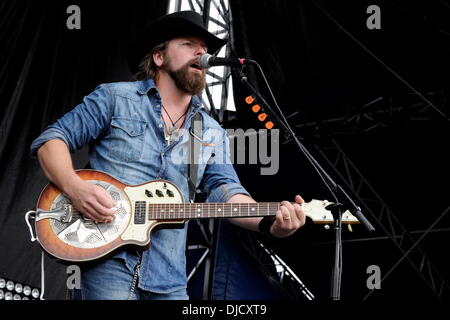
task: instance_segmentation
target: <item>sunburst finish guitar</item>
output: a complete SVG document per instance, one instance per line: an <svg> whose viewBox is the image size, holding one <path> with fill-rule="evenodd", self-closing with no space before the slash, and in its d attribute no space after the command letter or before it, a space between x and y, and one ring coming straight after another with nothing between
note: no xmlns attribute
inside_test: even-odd
<svg viewBox="0 0 450 320"><path fill-rule="evenodd" d="M157 226L175 224L181 225L191 219L215 218L254 217L275 215L282 204L270 202L248 203L184 203L182 194L176 185L168 181L162 180L151 181L141 185L132 186L124 184L106 173L92 170L81 170L76 173L84 180L104 188L111 196L115 203L116 212L113 221L109 223L97 223L84 217L72 207L70 200L53 184L48 184L41 193L34 213L36 236L42 247L51 255L62 260L78 262L93 260L104 256L121 246L130 245L147 246L150 242L152 230ZM315 200L303 204L303 209L308 217L315 223L329 224L333 222L333 215L325 208L330 202ZM360 223L357 219L347 211L342 215L342 223L347 224Z"/></svg>

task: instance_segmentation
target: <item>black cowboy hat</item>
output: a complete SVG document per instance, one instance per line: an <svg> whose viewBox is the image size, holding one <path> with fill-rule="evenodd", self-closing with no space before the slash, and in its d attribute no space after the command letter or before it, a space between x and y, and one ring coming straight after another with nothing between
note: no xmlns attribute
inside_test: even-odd
<svg viewBox="0 0 450 320"><path fill-rule="evenodd" d="M164 42L180 36L197 36L206 42L208 49L208 53L212 54L219 50L222 46L226 44L227 40L220 39L208 31L204 26L202 17L197 13L193 11L181 11L163 16L148 24L142 31L138 33L134 41L129 49L128 59L129 67L133 74L136 73L140 61L156 46Z"/></svg>

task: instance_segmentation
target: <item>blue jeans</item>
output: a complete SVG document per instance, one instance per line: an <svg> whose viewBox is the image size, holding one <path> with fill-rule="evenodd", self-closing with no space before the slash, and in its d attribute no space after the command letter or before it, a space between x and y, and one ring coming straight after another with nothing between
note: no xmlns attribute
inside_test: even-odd
<svg viewBox="0 0 450 320"><path fill-rule="evenodd" d="M122 258L112 258L95 266L86 268L82 268L81 288L72 290L71 297L74 300L128 300L134 276L134 272L129 269ZM139 289L136 282L135 290L130 300L189 300L186 288L170 293L155 293Z"/></svg>

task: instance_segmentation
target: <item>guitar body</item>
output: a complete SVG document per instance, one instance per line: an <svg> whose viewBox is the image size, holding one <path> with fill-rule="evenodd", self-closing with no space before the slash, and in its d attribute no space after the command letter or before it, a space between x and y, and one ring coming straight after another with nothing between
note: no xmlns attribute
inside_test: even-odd
<svg viewBox="0 0 450 320"><path fill-rule="evenodd" d="M165 219L164 221L152 220L141 214L142 210L146 211L147 203L174 203L183 203L183 196L177 187L168 181L156 180L137 186L131 186L124 184L107 174L102 172L91 170L81 170L76 173L84 180L104 188L112 197L116 204L117 211L113 223L96 223L75 212L71 212L70 200L53 184L48 184L41 193L37 205L35 226L37 239L46 252L62 260L79 262L97 259L124 245L131 245L145 246L150 244L150 236L152 229L161 224L182 224L187 220L181 219ZM144 206L139 207L139 201L145 202ZM67 210L61 210L65 205L69 205Z"/></svg>
<svg viewBox="0 0 450 320"><path fill-rule="evenodd" d="M162 180L156 180L135 186L126 185L106 173L92 170L81 170L76 172L83 180L104 188L111 196L115 203L115 211L114 220L109 223L98 223L86 218L75 209L68 198L54 184L48 184L41 193L34 216L35 220L36 237L45 251L53 256L62 260L78 262L88 261L100 258L110 253L121 246L130 245L145 246L149 245L152 230L157 226L162 225L182 226L188 219L236 218L274 216L280 208L280 203L261 202L255 203L184 203L182 194L176 185L168 181ZM330 203L327 201L314 200L302 204L305 215L315 223L324 224L334 223L334 218L327 208ZM347 210L342 216L342 224L356 224L360 222Z"/></svg>

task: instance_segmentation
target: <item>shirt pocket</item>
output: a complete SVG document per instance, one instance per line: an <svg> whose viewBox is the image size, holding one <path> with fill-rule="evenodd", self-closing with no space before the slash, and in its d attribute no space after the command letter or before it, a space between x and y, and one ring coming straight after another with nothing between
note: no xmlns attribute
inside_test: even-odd
<svg viewBox="0 0 450 320"><path fill-rule="evenodd" d="M111 147L109 148L109 152L112 157L122 161L136 161L140 159L142 155L144 143L145 130L147 126L147 122L139 119L134 119L118 117L113 117L111 123L111 127L109 139L111 143Z"/></svg>

